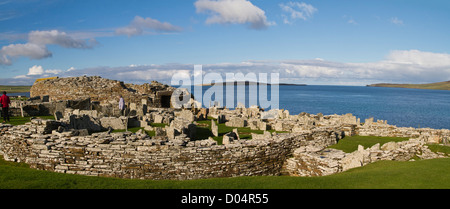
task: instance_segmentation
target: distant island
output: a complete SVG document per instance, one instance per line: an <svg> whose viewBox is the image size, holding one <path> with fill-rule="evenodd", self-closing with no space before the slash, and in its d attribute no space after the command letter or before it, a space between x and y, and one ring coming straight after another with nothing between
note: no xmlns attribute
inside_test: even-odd
<svg viewBox="0 0 450 209"><path fill-rule="evenodd" d="M383 83L367 85L369 87L386 87L401 88L405 88L424 89L443 90L450 90L450 81L446 81L442 82L433 83L425 84L397 84Z"/></svg>
<svg viewBox="0 0 450 209"><path fill-rule="evenodd" d="M269 83L254 82L252 81L236 81L232 82L221 82L217 83L201 84L197 86L204 86L221 85L261 85L273 85ZM280 86L306 86L306 84L294 84L282 83L277 84Z"/></svg>

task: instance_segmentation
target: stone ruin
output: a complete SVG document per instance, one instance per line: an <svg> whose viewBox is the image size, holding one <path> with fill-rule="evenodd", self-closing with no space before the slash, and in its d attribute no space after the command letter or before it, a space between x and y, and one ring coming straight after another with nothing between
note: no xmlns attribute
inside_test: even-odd
<svg viewBox="0 0 450 209"><path fill-rule="evenodd" d="M447 157L443 154L431 152L425 144L432 143L447 143L450 138L450 130L419 129L396 127L381 121L373 123L357 124L358 120L350 114L325 116L308 114L290 115L285 110L275 110L283 113L272 119L261 119L262 110L257 111L253 108L231 110L215 108L211 108L204 112L216 113L217 118L235 119L220 121L224 123L231 122L232 126L243 123L236 118L247 121L245 127L257 130L264 130L263 134L252 134L252 139L248 140L240 139L236 129L223 135L223 144L219 144L211 138L198 140L194 139L198 119L192 110L181 110L175 111L163 109L146 114L146 117L136 118L134 123L146 129L155 131L155 136L148 136L143 130L136 133L127 132L111 133L112 125L119 129L125 127L124 117L117 119L117 125L109 116L98 119L95 111L67 110L64 118L58 121L35 119L28 123L20 126L0 125L0 153L6 160L29 163L33 168L58 172L84 175L147 179L175 179L179 180L224 177L263 175L319 176L333 174L381 160L409 160L416 156L425 159ZM352 153L326 148L336 143L346 135L375 135L381 136L411 137L409 141L377 145L366 149L362 147ZM106 128L99 132L90 133L89 126L99 126ZM149 125L156 121L166 123L166 127L153 127ZM77 124L90 124L80 128ZM281 130L274 133L274 129ZM283 121L281 127L279 121Z"/></svg>
<svg viewBox="0 0 450 209"><path fill-rule="evenodd" d="M249 108L241 107L232 110L217 107L194 109L179 109L155 107L149 106L136 114L121 117L108 114L92 107L92 98L86 98L86 102L75 103L80 107L90 105L90 109L64 106L55 120L33 119L25 125L13 126L0 123L0 153L6 160L30 164L32 168L82 175L145 179L173 179L180 180L225 177L267 175L318 176L333 174L380 160L396 160L405 161L417 157L424 159L447 157L444 153L432 153L425 144L431 143L449 144L450 130L440 130L424 128L420 129L393 126L384 121L375 121L367 118L364 123L351 114L341 115L329 115L301 113L293 116L286 110L273 110L265 111L255 106ZM353 135L372 136L409 137L409 141L379 145L365 149L361 146L357 151L350 153L328 148L344 137ZM222 145L210 137L206 139L197 139L198 120L211 120L211 131L213 136L222 138ZM241 139L237 130L241 127L262 131L262 134L251 133L251 139ZM235 129L231 132L220 135L216 122ZM141 130L135 133L124 130L132 127L139 127L147 131L154 131L154 137ZM113 96L103 96L99 94L95 99L106 98L99 104L112 104ZM135 89L130 94L147 91L145 88L138 90L138 86L129 85L128 89ZM55 99L71 99L70 97L58 98L47 92L53 103L61 103ZM150 102L159 101L151 96L145 101ZM89 77L69 78L78 81ZM124 132L115 133L111 130L123 130ZM138 98L135 102L143 101L142 96ZM162 126L151 126L154 124L165 124ZM90 80L104 80L97 77ZM45 92L38 89L34 92ZM52 80L57 83L61 81Z"/></svg>
<svg viewBox="0 0 450 209"><path fill-rule="evenodd" d="M12 101L10 110L12 115L17 116L34 116L55 115L61 118L66 108L85 110L97 110L100 114L117 117L121 114L118 108L119 96L123 96L128 111L126 114L131 116L138 115L142 116L147 112L147 108L171 108L171 96L175 88L155 81L141 85L129 84L119 81L102 78L98 76L84 76L80 77L58 78L36 81L30 91L30 98L26 101Z"/></svg>
<svg viewBox="0 0 450 209"><path fill-rule="evenodd" d="M133 133L129 132L114 133L106 132L100 132L84 136L76 136L73 131L58 132L58 129L52 131L48 134L55 122L42 121L36 119L28 124L19 126L0 125L0 153L6 160L29 163L32 168L57 172L83 175L125 178L150 179L158 180L165 179L174 179L179 180L224 177L263 175L280 175L284 163L294 148L304 146L322 144L326 146L333 144L340 135L332 131L318 130L311 133L283 134L275 134L268 139L242 140L235 140L228 144L220 145L211 138L200 140L191 140L186 135L181 134L171 139L159 136L151 137L142 132Z"/></svg>
<svg viewBox="0 0 450 209"><path fill-rule="evenodd" d="M97 102L101 104L106 104L118 101L117 96L122 95L126 102L131 104L133 103L137 105L144 103L150 107L161 107L170 108L170 98L175 88L153 81L149 84L147 83L142 85L130 84L125 84L123 81L111 80L97 76L84 76L80 77L59 78L40 81L36 82L32 87L30 91L30 98L40 97L42 100L53 101L59 101L89 99L93 102ZM141 100L147 100L144 102Z"/></svg>

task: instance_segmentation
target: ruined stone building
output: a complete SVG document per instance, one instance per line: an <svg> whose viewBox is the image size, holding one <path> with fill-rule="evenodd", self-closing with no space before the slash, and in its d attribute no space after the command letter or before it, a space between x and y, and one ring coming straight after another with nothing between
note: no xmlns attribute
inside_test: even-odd
<svg viewBox="0 0 450 209"><path fill-rule="evenodd" d="M118 115L118 109L119 95L124 98L128 110L134 111L133 114L145 114L147 108L171 108L171 95L176 88L154 81L140 85L123 83L123 81L112 80L96 76L83 76L79 77L40 79L35 82L30 91L31 100L21 105L17 104L17 108L22 108L25 116L53 115L58 112L63 113L65 108L70 108L84 110L96 110L105 115Z"/></svg>
<svg viewBox="0 0 450 209"><path fill-rule="evenodd" d="M141 85L131 84L126 84L122 81L112 80L96 76L89 77L85 76L81 77L58 78L47 80L39 81L34 84L31 89L30 94L31 97L48 97L50 101L77 100L90 98L92 102L98 102L101 104L110 103L118 100L117 97L121 94L128 103L142 103L142 100L147 100L149 106L170 108L170 97L175 88L155 81Z"/></svg>

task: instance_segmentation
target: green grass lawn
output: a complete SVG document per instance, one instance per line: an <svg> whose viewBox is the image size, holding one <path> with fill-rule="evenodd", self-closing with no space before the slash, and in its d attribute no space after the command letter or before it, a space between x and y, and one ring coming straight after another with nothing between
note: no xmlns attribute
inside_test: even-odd
<svg viewBox="0 0 450 209"><path fill-rule="evenodd" d="M387 83L379 84L374 84L370 86L381 87L386 87L405 88L424 89L446 90L450 90L450 81L443 81L445 82L441 82L422 84L385 84Z"/></svg>
<svg viewBox="0 0 450 209"><path fill-rule="evenodd" d="M55 119L54 116L38 116L36 117L10 117L10 122L7 122L7 124L16 125L23 125L28 122L31 122L31 118L35 118L48 119L54 120Z"/></svg>
<svg viewBox="0 0 450 209"><path fill-rule="evenodd" d="M410 139L408 138L394 137L387 137L365 136L353 136L351 137L346 137L342 139L335 145L330 146L329 148L332 148L341 150L347 153L350 153L358 149L358 145L361 145L365 147L363 148L369 148L374 145L380 142L380 146L388 142L395 142L406 141Z"/></svg>
<svg viewBox="0 0 450 209"><path fill-rule="evenodd" d="M4 91L6 91L8 93L19 93L30 92L31 86L10 86L0 85L0 93Z"/></svg>
<svg viewBox="0 0 450 209"><path fill-rule="evenodd" d="M211 118L208 120L197 121L198 124L197 129L196 139L194 140L208 139L206 138L211 137L219 143L217 144L222 144L223 135L225 135L225 134L233 131L233 129L237 129L240 138L243 139L252 139L251 135L252 133L259 134L263 134L264 132L265 131L257 130L252 130L248 127L229 127L224 124L218 124L216 119L212 119L216 124L218 126L218 130L219 136L217 137L214 136L211 130ZM269 132L273 133L276 131L272 130L269 130ZM276 132L279 133L284 133L282 132Z"/></svg>
<svg viewBox="0 0 450 209"><path fill-rule="evenodd" d="M321 177L300 177L278 176L263 176L205 179L199 180L177 181L164 180L160 181L146 180L134 180L85 176L55 173L47 171L41 171L28 168L25 164L11 163L0 160L0 189L439 189L450 189L450 159L441 159L425 160L410 162L382 161L334 175Z"/></svg>
<svg viewBox="0 0 450 209"><path fill-rule="evenodd" d="M421 160L411 162L381 161L363 167L352 169L342 173L321 177L262 176L223 178L181 181L164 180L160 181L148 180L135 180L85 176L56 173L31 169L26 164L7 162L0 158L0 189L450 189L450 158L443 159ZM370 146L375 143L381 143L389 141L401 141L405 138L370 137L357 136L345 138L333 147L351 150L346 147L355 147L362 142L369 141L364 146ZM432 145L434 150L450 154L450 148L438 145Z"/></svg>
<svg viewBox="0 0 450 209"><path fill-rule="evenodd" d="M431 151L436 152L447 153L445 154L450 155L450 146L445 146L434 144L431 144L427 145Z"/></svg>

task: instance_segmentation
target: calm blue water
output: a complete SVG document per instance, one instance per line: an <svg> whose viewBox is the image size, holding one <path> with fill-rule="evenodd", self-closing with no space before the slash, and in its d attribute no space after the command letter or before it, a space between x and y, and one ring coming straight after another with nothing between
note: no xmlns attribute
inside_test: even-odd
<svg viewBox="0 0 450 209"><path fill-rule="evenodd" d="M450 129L450 91L394 88L367 87L351 86L320 86L313 85L309 86L279 86L279 108L289 110L290 114L293 115L305 112L313 114L322 113L325 115L338 114L340 115L350 113L361 119L362 123L367 118L373 117L376 120L387 120L389 124L395 125L401 127L426 127L438 129ZM204 86L204 91L209 88Z"/></svg>
<svg viewBox="0 0 450 209"><path fill-rule="evenodd" d="M6 95L11 96L24 96L29 98L30 96L30 92L26 92L22 93L9 93Z"/></svg>
<svg viewBox="0 0 450 209"><path fill-rule="evenodd" d="M305 112L314 114L321 113L326 115L333 114L342 114L351 113L362 120L371 117L375 119L387 120L389 124L396 125L400 127L427 127L439 129L450 129L450 91L392 88L361 87L347 86L280 86L280 108L289 110L291 114L297 114L301 112Z"/></svg>
<svg viewBox="0 0 450 209"><path fill-rule="evenodd" d="M367 118L374 117L374 119L387 120L389 124L395 125L401 127L428 127L438 129L450 129L450 91L394 88L359 87L351 86L320 86L312 85L310 86L279 86L279 108L289 110L290 114L293 115L305 112L313 114L322 113L325 115L351 113L363 121ZM17 95L29 96L29 94L8 94L12 96ZM211 87L203 87L204 92ZM223 105L226 101L226 96L224 96ZM270 101L270 91L268 95ZM237 103L237 97L234 102ZM249 95L252 97L256 95Z"/></svg>

